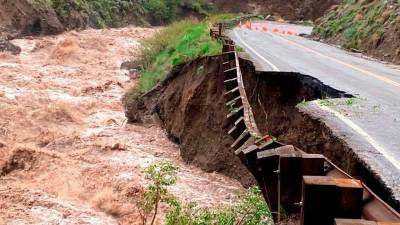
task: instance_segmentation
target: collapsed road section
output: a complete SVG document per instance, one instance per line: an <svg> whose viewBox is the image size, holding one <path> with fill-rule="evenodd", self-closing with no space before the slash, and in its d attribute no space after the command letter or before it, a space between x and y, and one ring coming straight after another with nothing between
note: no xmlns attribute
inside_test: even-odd
<svg viewBox="0 0 400 225"><path fill-rule="evenodd" d="M309 101L317 99L351 97L351 95L323 84L315 78L297 73L271 73L265 74L256 72L252 63L238 57L234 42L227 37L221 35L222 31L221 27L211 29L211 35L222 40L224 53L220 56L200 58L188 63L176 66L165 80L151 91L137 98L135 103L127 109L127 115L130 121L151 120L162 124L171 139L180 144L181 154L184 160L199 166L208 171L216 171L224 173L239 180L244 186L258 183L277 223L288 224L287 215L295 215L294 222L309 225L334 224L363 223L362 218L370 221L395 223L400 221L400 215L366 186L363 182L366 177L361 176L356 179L347 174L349 168L364 167L351 152L344 141L334 135L332 131L322 122L302 111L302 105ZM390 193L383 192L381 196L390 198ZM281 142L293 144L287 146ZM340 220L344 218L351 220Z"/></svg>
<svg viewBox="0 0 400 225"><path fill-rule="evenodd" d="M383 63L366 57L361 54L346 51L334 46L301 37L311 33L312 27L304 25L266 21L259 21L227 31L227 35L243 48L259 71L294 72L311 75L327 85L350 94L355 98L343 99L334 99L315 101L302 104L302 109L305 113L321 121L333 131L334 135L348 144L342 149L355 155L363 165L354 167L340 166L351 174L362 177L373 176L375 179L365 179L366 183L383 197L384 191L393 197L384 199L398 209L400 198L400 167L399 142L400 126L398 126L400 116L399 112L400 92L399 67L388 63ZM308 151L308 144L304 142L300 146ZM297 143L291 140L287 143ZM378 183L381 187L376 187ZM343 161L350 158L346 157Z"/></svg>
<svg viewBox="0 0 400 225"><path fill-rule="evenodd" d="M314 119L308 120L314 122L313 126L307 126L307 119L299 115L296 120L295 104L301 99L305 100L325 98L352 97L347 94L324 85L316 79L303 75L290 73L274 74L259 74L255 76L254 66L250 63L250 69L241 69L233 41L222 35L222 24L211 31L215 37L222 39L225 59L222 65L225 85L227 96L226 100L231 108L232 99L242 99L233 106L248 108L242 111L234 110L238 118L229 133L235 140L232 147L255 177L263 192L265 198L270 207L276 221L280 221L282 216L282 210L291 213L301 213L300 224L364 224L365 221L357 220L363 218L373 221L392 222L400 222L400 215L393 209L387 205L365 186L361 180L356 180L338 167L322 154L327 153L335 157L335 161L351 168L361 161L349 151L343 156L345 148L331 149L323 147L345 144L332 135L326 127L314 126L320 124ZM306 139L310 143L315 143L322 139L328 146L321 146L314 150L314 154L310 154L290 145L286 145L279 142L269 134L281 131L281 140L292 140L292 144ZM263 137L250 135L261 131L256 126L264 121L262 132L272 132ZM301 138L300 135L311 134L312 140ZM234 89L245 89L234 95L230 95ZM236 71L236 79L231 74L232 68ZM295 129L285 128L285 120L287 124ZM307 132L301 132L304 123ZM336 220L341 218L351 219L347 221ZM325 133L317 130L325 127ZM247 79L243 79L243 74L248 74ZM321 207L321 202L325 203L327 207ZM233 59L237 65L230 65ZM252 109L261 108L256 112ZM252 93L249 101L249 92ZM285 106L292 109L287 110Z"/></svg>

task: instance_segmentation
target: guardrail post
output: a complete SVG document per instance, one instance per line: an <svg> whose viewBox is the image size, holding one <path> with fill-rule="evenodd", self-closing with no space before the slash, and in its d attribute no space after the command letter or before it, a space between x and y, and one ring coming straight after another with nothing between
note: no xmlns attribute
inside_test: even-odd
<svg viewBox="0 0 400 225"><path fill-rule="evenodd" d="M218 36L221 37L222 35L223 25L224 24L220 23L218 25Z"/></svg>
<svg viewBox="0 0 400 225"><path fill-rule="evenodd" d="M360 181L352 179L336 179L331 177L311 176L303 176L303 194L302 201L303 205L301 219L301 225L334 225L334 218L356 219L360 219L362 211L362 200L363 188Z"/></svg>
<svg viewBox="0 0 400 225"><path fill-rule="evenodd" d="M293 146L284 146L278 148L264 151L257 153L257 156L259 167L261 170L261 179L263 182L263 186L265 187L266 199L272 213L275 221L280 220L280 208L281 210L280 199L281 195L280 194L280 159L281 155L286 155L295 154L296 151Z"/></svg>

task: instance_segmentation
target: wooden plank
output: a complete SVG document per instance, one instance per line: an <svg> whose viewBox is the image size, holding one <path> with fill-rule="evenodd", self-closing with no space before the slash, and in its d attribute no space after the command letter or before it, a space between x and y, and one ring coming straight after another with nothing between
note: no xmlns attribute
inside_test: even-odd
<svg viewBox="0 0 400 225"><path fill-rule="evenodd" d="M363 188L361 183L359 180L351 179L339 179L323 176L304 176L303 179L303 198L302 196L303 203L301 224L304 225L334 225L334 218L353 219L361 219L362 203L362 198Z"/></svg>
<svg viewBox="0 0 400 225"><path fill-rule="evenodd" d="M335 219L335 225L377 225L377 223L373 221L361 220L345 219Z"/></svg>

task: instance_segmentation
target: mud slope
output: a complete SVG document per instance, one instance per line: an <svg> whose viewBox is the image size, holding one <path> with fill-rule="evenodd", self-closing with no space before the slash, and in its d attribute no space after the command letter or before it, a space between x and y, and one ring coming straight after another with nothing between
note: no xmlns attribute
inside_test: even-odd
<svg viewBox="0 0 400 225"><path fill-rule="evenodd" d="M339 3L339 0L327 0L323 1L317 0L291 0L287 1L275 0L246 0L236 1L233 5L231 0L209 0L214 4L218 11L225 12L241 13L262 14L269 14L274 15L281 16L289 20L314 20L322 16L331 6Z"/></svg>
<svg viewBox="0 0 400 225"><path fill-rule="evenodd" d="M132 121L143 120L151 114L158 115L162 122L171 139L180 144L181 155L185 161L192 163L207 171L217 171L237 179L245 186L247 186L254 183L254 179L234 154L230 146L234 140L227 134L229 129L228 125L225 119L228 113L223 96L224 89L222 77L218 76L220 61L220 57L208 57L195 60L172 71L168 77L162 84L152 91L143 96L129 107L127 111L128 118Z"/></svg>
<svg viewBox="0 0 400 225"><path fill-rule="evenodd" d="M395 209L399 210L400 206L398 202L380 178L378 174L371 170L365 162L356 155L343 138L334 134L334 128L329 127L322 121L314 116L308 108L306 103L300 104L304 101L310 101L318 99L352 97L352 96L325 85L321 82L313 77L297 73L279 72L256 72L251 62L242 60L241 64L245 87L251 104L256 122L260 130L264 134L270 134L277 138L278 141L296 146L309 153L316 153L324 155L345 171L353 176L363 180L368 186L384 200L392 205Z"/></svg>

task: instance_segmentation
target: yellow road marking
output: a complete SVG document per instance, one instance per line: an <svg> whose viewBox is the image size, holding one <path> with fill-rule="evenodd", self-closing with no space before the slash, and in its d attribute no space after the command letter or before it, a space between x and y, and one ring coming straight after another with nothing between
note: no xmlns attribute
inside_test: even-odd
<svg viewBox="0 0 400 225"><path fill-rule="evenodd" d="M331 113L355 131L359 135L362 137L379 152L393 165L400 171L400 161L396 160L394 156L376 141L365 131L348 118L336 111L328 107L322 105L317 103L316 101L316 105L323 110ZM256 50L247 45L243 39L242 40L237 33L235 29L234 32L237 37L246 47L250 47L250 50L268 64L271 64L276 70L274 71L281 71L277 67L270 62L259 54ZM299 47L310 51L338 62L342 64L342 63L347 64L339 60L323 55L320 53L311 49L305 47L296 43L292 42L293 44L299 46ZM363 71L364 70L354 66L350 64L351 68L355 67L357 71L359 69ZM289 42L291 42L285 38L281 37L283 39ZM368 73L372 72L367 71Z"/></svg>
<svg viewBox="0 0 400 225"><path fill-rule="evenodd" d="M337 59L323 54L317 51L304 46L300 44L294 42L283 37L279 35L275 35L278 37L279 37L284 40L290 44L294 46L313 53L325 58L329 59L337 63L348 67L367 75L375 78L376 79L380 80L397 87L400 87L400 83L392 80L381 75L376 74L367 70L363 69L348 63L342 61Z"/></svg>

